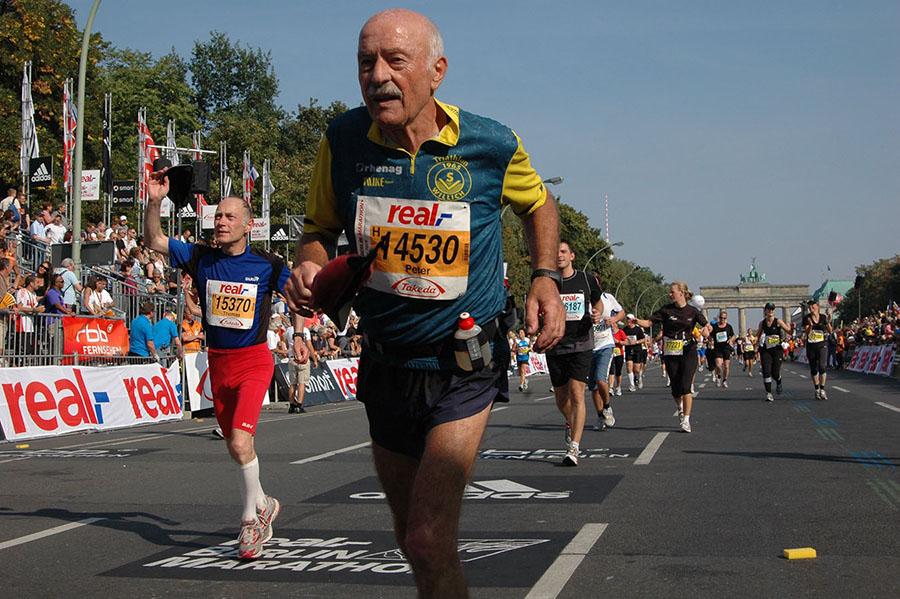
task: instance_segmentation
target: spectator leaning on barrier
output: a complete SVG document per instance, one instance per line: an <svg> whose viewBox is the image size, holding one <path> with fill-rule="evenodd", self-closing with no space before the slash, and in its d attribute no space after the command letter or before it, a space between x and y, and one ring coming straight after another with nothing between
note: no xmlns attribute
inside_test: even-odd
<svg viewBox="0 0 900 599"><path fill-rule="evenodd" d="M160 320L153 325L153 340L155 348L160 352L169 348L174 340L177 352L179 358L183 357L183 353L181 339L175 322L176 318L176 314L171 310L166 310Z"/></svg>
<svg viewBox="0 0 900 599"><path fill-rule="evenodd" d="M46 236L51 244L62 243L67 232L67 228L62 223L62 217L58 212L54 212L51 216L50 222L46 225L45 230Z"/></svg>
<svg viewBox="0 0 900 599"><path fill-rule="evenodd" d="M30 229L31 236L34 241L49 244L50 240L47 235L46 227L50 220L50 215L48 211L44 210L36 214L34 219L31 224Z"/></svg>
<svg viewBox="0 0 900 599"><path fill-rule="evenodd" d="M195 353L202 351L202 343L205 338L201 322L196 317L192 310L184 309L184 318L181 325L181 340L184 353Z"/></svg>
<svg viewBox="0 0 900 599"><path fill-rule="evenodd" d="M24 286L16 292L16 303L19 314L16 329L20 340L15 352L21 356L35 353L35 339L34 334L35 328L33 314L38 314L44 312L44 306L39 305L35 289L35 278L32 274L25 277Z"/></svg>
<svg viewBox="0 0 900 599"><path fill-rule="evenodd" d="M63 291L63 301L72 313L77 312L77 296L84 290L75 272L75 263L70 257L62 260L61 265L65 270L61 273L64 282Z"/></svg>
<svg viewBox="0 0 900 599"><path fill-rule="evenodd" d="M65 304L63 293L64 281L63 276L59 274L54 274L51 279L52 283L44 299L45 310L49 314L55 314L72 315L73 311Z"/></svg>
<svg viewBox="0 0 900 599"><path fill-rule="evenodd" d="M129 335L129 356L148 357L152 357L158 360L158 354L153 337L153 326L152 322L153 314L153 304L150 302L143 302L140 306L140 313L131 323Z"/></svg>
<svg viewBox="0 0 900 599"><path fill-rule="evenodd" d="M9 282L11 271L9 258L2 257L0 260L0 309L7 310L15 307L15 299L10 292L10 282ZM0 354L4 353L6 341L9 319L9 314L0 314ZM0 365L0 366L6 366L5 360Z"/></svg>

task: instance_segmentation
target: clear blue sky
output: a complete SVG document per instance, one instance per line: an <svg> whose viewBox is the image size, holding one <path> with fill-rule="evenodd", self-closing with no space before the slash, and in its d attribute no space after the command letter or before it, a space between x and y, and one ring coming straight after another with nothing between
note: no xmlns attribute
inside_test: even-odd
<svg viewBox="0 0 900 599"><path fill-rule="evenodd" d="M478 1L462 0L450 3L409 2L402 6L422 11L436 22L444 36L450 71L438 97L506 123L520 134L540 174L566 179L554 192L603 227L603 193L609 193L611 239L624 242L617 255L646 265L670 279L685 279L693 286L736 283L754 255L772 283L808 283L814 291L829 264L832 278L851 278L855 266L900 252L900 3L893 1L720 2ZM216 29L247 45L271 51L281 88L280 103L289 110L315 97L324 103L337 99L354 106L360 103L355 73L357 31L369 15L392 4L359 1L213 0L134 2L108 0L102 4L94 28L115 45L161 54L173 47L187 58L195 40ZM85 23L90 0L73 0L80 26Z"/></svg>

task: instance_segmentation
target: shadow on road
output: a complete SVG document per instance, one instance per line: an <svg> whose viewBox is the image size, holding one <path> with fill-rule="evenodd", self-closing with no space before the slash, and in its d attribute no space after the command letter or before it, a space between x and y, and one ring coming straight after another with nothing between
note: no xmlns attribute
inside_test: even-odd
<svg viewBox="0 0 900 599"><path fill-rule="evenodd" d="M860 457L836 455L801 453L797 452L766 452L732 451L685 450L684 453L691 454L733 456L760 459L782 459L805 460L838 463L853 463L865 466L891 467L898 458L880 456L876 457L870 457L864 456Z"/></svg>

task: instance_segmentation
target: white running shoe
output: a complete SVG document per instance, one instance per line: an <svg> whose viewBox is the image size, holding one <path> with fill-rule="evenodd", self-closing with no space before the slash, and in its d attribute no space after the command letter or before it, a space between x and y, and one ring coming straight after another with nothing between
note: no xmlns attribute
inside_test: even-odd
<svg viewBox="0 0 900 599"><path fill-rule="evenodd" d="M239 538L239 542L238 555L239 559L256 559L262 552L266 528L258 519L251 522L241 522L241 532Z"/></svg>
<svg viewBox="0 0 900 599"><path fill-rule="evenodd" d="M728 384L727 380L725 380L722 382L722 386L725 388L728 388Z"/></svg>
<svg viewBox="0 0 900 599"><path fill-rule="evenodd" d="M621 387L617 387L615 390L615 394L618 396L621 396L622 394Z"/></svg>
<svg viewBox="0 0 900 599"><path fill-rule="evenodd" d="M272 524L278 516L280 512L280 502L275 498L270 496L266 496L266 505L261 509L257 509L257 520L264 529L262 541L264 543L271 539L273 534Z"/></svg>
<svg viewBox="0 0 900 599"><path fill-rule="evenodd" d="M579 449L578 444L572 441L569 445L565 455L563 458L562 463L563 466L573 467L578 465Z"/></svg>
<svg viewBox="0 0 900 599"><path fill-rule="evenodd" d="M553 393L554 391L554 387L551 385L549 388L549 392Z"/></svg>
<svg viewBox="0 0 900 599"><path fill-rule="evenodd" d="M773 402L774 400L774 398L771 392L768 392L766 395L766 401L769 402Z"/></svg>
<svg viewBox="0 0 900 599"><path fill-rule="evenodd" d="M683 432L687 433L691 433L691 426L690 422L689 417L686 416L682 418L680 427Z"/></svg>
<svg viewBox="0 0 900 599"><path fill-rule="evenodd" d="M211 432L214 436L220 439L224 439L225 438L221 428L217 427L211 431Z"/></svg>
<svg viewBox="0 0 900 599"><path fill-rule="evenodd" d="M637 385L638 389L643 389L643 378L642 376L638 378Z"/></svg>
<svg viewBox="0 0 900 599"><path fill-rule="evenodd" d="M815 390L815 398L816 400L820 400L821 398L821 393L819 389L817 387Z"/></svg>
<svg viewBox="0 0 900 599"><path fill-rule="evenodd" d="M629 392L635 392L636 390L636 388L634 384L631 384L628 389Z"/></svg>
<svg viewBox="0 0 900 599"><path fill-rule="evenodd" d="M667 388L670 387L671 382L669 377L667 375L666 380L666 386Z"/></svg>
<svg viewBox="0 0 900 599"><path fill-rule="evenodd" d="M696 391L694 386L692 383L691 388L691 394L694 395L696 394Z"/></svg>
<svg viewBox="0 0 900 599"><path fill-rule="evenodd" d="M604 422L607 427L613 427L616 421L611 407L608 407L603 410L603 416Z"/></svg>
<svg viewBox="0 0 900 599"><path fill-rule="evenodd" d="M821 390L820 388L820 399L822 400L826 400L828 399L826 391L823 387Z"/></svg>
<svg viewBox="0 0 900 599"><path fill-rule="evenodd" d="M523 385L523 390L526 391L528 390L528 384L527 379Z"/></svg>
<svg viewBox="0 0 900 599"><path fill-rule="evenodd" d="M715 382L716 387L720 387L721 385L720 381L719 381L716 377Z"/></svg>

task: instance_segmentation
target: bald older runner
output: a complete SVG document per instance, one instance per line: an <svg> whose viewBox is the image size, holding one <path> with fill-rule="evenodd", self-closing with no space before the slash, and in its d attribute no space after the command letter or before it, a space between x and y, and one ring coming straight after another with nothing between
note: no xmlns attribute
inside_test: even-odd
<svg viewBox="0 0 900 599"><path fill-rule="evenodd" d="M373 275L355 302L365 342L359 369L358 399L366 405L376 469L392 510L397 540L413 568L420 597L463 597L468 593L456 549L461 502L493 402L508 400L509 348L498 319L505 306L500 214L506 204L523 220L534 270L526 307L528 333L539 331L539 314L544 322L535 346L541 351L553 346L562 335L564 320L555 261L558 233L557 204L544 187L516 133L501 124L437 100L434 95L448 71L442 39L435 25L418 13L394 9L374 15L360 31L357 54L358 78L365 106L348 112L333 121L320 145L309 195L305 225L292 277L286 287L290 303L296 308L314 303L310 290L314 276L334 253L338 236L345 230L353 251L364 253L388 237L375 262ZM483 368L465 372L454 363L452 337L461 312L469 312L488 335L493 349Z"/></svg>
<svg viewBox="0 0 900 599"><path fill-rule="evenodd" d="M260 466L255 449L254 438L263 400L272 379L275 364L266 344L267 327L271 316L272 292L282 291L290 273L279 257L249 247L247 237L251 228L252 216L249 206L240 198L226 197L216 207L214 231L217 248L197 245L166 237L160 228L160 207L162 198L168 193L169 182L163 170L151 176L144 228L144 237L148 247L170 258L171 266L180 268L192 277L198 290L208 349L208 362L215 414L230 454L240 468L240 486L243 503L238 553L242 559L254 559L262 553L264 543L272 537L272 523L280 511L280 503L263 492L259 478ZM295 340L294 350L301 362L307 359L306 345ZM294 317L295 330L302 330L303 318Z"/></svg>

